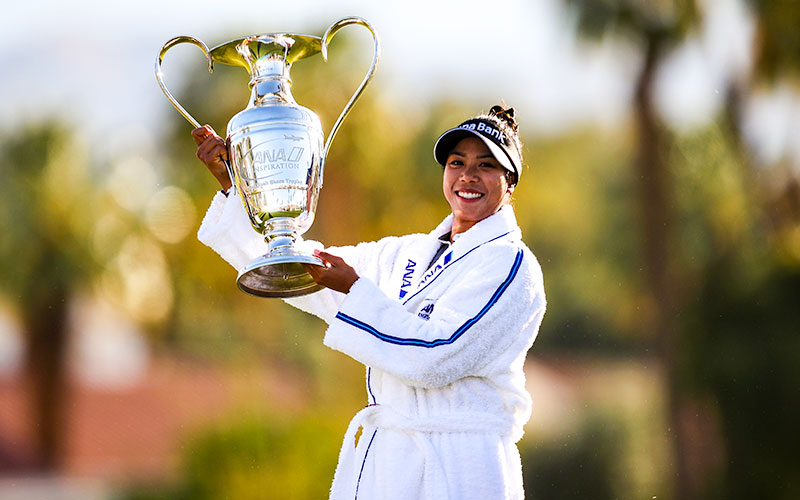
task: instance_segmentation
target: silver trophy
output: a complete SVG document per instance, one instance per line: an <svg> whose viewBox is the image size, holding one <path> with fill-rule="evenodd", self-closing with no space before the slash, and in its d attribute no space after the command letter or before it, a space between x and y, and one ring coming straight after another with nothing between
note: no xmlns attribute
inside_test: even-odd
<svg viewBox="0 0 800 500"><path fill-rule="evenodd" d="M249 264L236 278L240 289L253 295L264 297L289 297L303 295L320 289L305 269L303 264L324 265L321 259L295 248L296 238L307 231L313 223L319 192L322 185L324 164L332 142L341 124L373 76L380 54L378 37L371 25L361 18L347 17L331 25L321 37L288 33L272 33L251 36L222 44L209 50L205 44L194 37L184 36L175 37L164 44L156 61L156 78L166 97L195 128L202 126L177 101L165 86L161 66L165 53L177 44L188 43L198 46L206 55L210 73L215 62L244 67L250 74L251 97L248 106L231 118L227 126L230 162L226 165L234 187L238 191L255 230L263 235L268 245L268 252ZM339 116L325 141L318 116L312 111L296 103L291 93L290 67L295 61L320 53L325 61L330 41L341 28L354 24L366 27L373 36L374 56L368 72Z"/></svg>

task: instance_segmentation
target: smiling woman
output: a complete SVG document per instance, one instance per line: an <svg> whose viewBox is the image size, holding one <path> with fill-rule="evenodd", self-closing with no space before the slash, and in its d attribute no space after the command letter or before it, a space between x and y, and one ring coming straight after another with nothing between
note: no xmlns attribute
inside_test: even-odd
<svg viewBox="0 0 800 500"><path fill-rule="evenodd" d="M443 175L443 191L453 213L453 226L451 237L464 232L475 224L498 211L510 198L514 186L508 182L505 172L483 142L475 137L468 137L460 140L448 156Z"/></svg>
<svg viewBox="0 0 800 500"><path fill-rule="evenodd" d="M434 152L436 159L444 166L443 191L453 213L453 227L450 238L467 230L476 223L495 213L505 204L509 203L521 170L521 150L513 108L508 110L495 105L488 115L469 120L443 134L435 145Z"/></svg>
<svg viewBox="0 0 800 500"><path fill-rule="evenodd" d="M477 116L442 134L433 150L437 162L443 166L443 192L453 212L432 231L322 251L315 242L307 242L328 265L308 269L316 281L328 288L286 302L322 318L329 324L323 343L365 365L368 405L352 419L345 436L331 491L331 499L524 499L521 465L516 445L531 414L531 398L525 388L524 359L535 338L545 310L543 278L537 260L524 243L509 199L521 175L522 161L513 110L496 106L486 115ZM239 270L264 249L265 243L251 227L237 192L216 194L197 236ZM222 172L217 160L227 155L225 140L197 129L199 152L214 151L200 156L212 172Z"/></svg>

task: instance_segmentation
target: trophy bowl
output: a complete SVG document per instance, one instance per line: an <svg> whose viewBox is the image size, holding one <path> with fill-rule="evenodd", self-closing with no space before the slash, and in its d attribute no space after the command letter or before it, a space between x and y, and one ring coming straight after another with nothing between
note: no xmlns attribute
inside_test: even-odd
<svg viewBox="0 0 800 500"><path fill-rule="evenodd" d="M241 112L232 118L228 125L231 160L234 166L236 186L254 228L264 236L268 246L267 253L253 261L238 274L237 281L239 288L248 293L264 297L287 297L303 295L320 289L305 269L304 264L323 265L321 259L300 250L295 245L296 237L306 232L313 222L322 179L322 130L317 116L305 108L295 105L277 105L269 107L259 106Z"/></svg>

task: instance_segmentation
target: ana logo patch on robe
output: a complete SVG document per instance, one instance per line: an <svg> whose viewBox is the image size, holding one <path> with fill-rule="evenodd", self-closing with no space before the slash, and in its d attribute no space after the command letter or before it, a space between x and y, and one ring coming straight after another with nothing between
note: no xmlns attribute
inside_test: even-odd
<svg viewBox="0 0 800 500"><path fill-rule="evenodd" d="M400 289L399 298L401 299L405 297L408 292L407 288L411 287L412 282L411 281L416 266L416 262L408 258L408 262L405 268L405 272L402 278L402 283Z"/></svg>
<svg viewBox="0 0 800 500"><path fill-rule="evenodd" d="M425 320L429 320L430 316L433 312L434 308L434 303L430 302L421 309L418 314L419 317Z"/></svg>

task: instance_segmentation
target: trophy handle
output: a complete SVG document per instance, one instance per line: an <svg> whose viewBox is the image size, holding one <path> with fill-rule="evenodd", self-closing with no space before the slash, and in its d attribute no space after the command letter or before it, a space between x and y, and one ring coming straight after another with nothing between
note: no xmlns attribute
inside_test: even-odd
<svg viewBox="0 0 800 500"><path fill-rule="evenodd" d="M210 73L213 72L213 62L208 48L202 41L190 36L179 36L170 40L164 44L156 60L155 69L156 78L161 89L167 98L173 105L180 114L196 128L201 128L200 124L173 96L167 88L163 80L162 61L167 51L176 45L182 43L189 43L198 46L204 53L208 61L208 68Z"/></svg>
<svg viewBox="0 0 800 500"><path fill-rule="evenodd" d="M208 48L202 41L190 36L179 36L170 40L164 44L156 60L155 67L155 72L156 78L161 89L167 98L173 105L180 114L196 128L200 128L201 124L175 99L166 86L163 78L162 63L164 56L169 49L178 44L183 43L189 43L198 46L204 53L208 61L208 67L209 73L213 73L213 61ZM236 190L235 176L229 161L224 161L225 166L233 186Z"/></svg>
<svg viewBox="0 0 800 500"><path fill-rule="evenodd" d="M373 77L375 70L380 58L380 45L378 35L370 24L362 18L358 17L348 17L340 20L331 25L322 36L321 53L324 60L327 61L327 52L329 43L336 33L342 28L349 25L355 24L363 26L369 30L372 35L374 43L374 52L371 65L366 75L338 117L329 134L325 146L319 173L320 181L322 177L324 165L326 159L332 142L341 124L361 95L364 89Z"/></svg>

